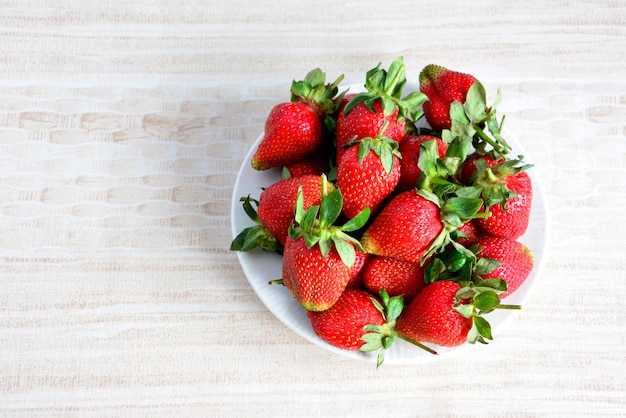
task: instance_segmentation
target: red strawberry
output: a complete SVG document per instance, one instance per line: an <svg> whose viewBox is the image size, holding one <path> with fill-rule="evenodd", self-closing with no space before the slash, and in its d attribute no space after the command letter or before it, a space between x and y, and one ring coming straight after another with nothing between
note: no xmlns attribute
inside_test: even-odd
<svg viewBox="0 0 626 418"><path fill-rule="evenodd" d="M458 283L451 281L437 281L426 286L408 306L400 316L397 322L396 328L397 332L415 341L432 343L442 346L452 347L460 345L467 341L468 334L472 328L472 319L463 316L453 308L461 303L454 299L461 287Z"/></svg>
<svg viewBox="0 0 626 418"><path fill-rule="evenodd" d="M338 166L342 157L351 142L352 141L368 137L372 138L376 137L386 123L388 124L383 134L399 143L404 136L406 129L406 123L405 119L398 120L398 110L396 107L391 114L385 115L382 109L381 101L379 100L373 103L372 110L367 108L364 102L360 102L352 108L348 114L340 112L338 116L336 134L337 146L336 157Z"/></svg>
<svg viewBox="0 0 626 418"><path fill-rule="evenodd" d="M419 262L413 262L391 257L377 256L372 255L368 260L364 268L363 274L364 278L364 284L367 289L376 294L382 290L386 290L390 296L396 296L403 295L406 303L410 302L424 286L424 280L422 267Z"/></svg>
<svg viewBox="0 0 626 418"><path fill-rule="evenodd" d="M457 101L463 103L465 102L467 93L470 88L477 80L472 75L449 70L439 65L429 64L421 72L419 76L420 88L421 92L427 96L429 100L423 104L424 115L427 121L434 130L450 129L451 125L450 110L450 106L452 102Z"/></svg>
<svg viewBox="0 0 626 418"><path fill-rule="evenodd" d="M490 273L481 275L482 279L499 278L503 280L507 283L507 290L499 295L502 300L504 298L517 290L529 276L534 266L534 258L530 249L520 242L513 240L497 237L488 237L478 241L477 246L483 250L479 253L477 257L495 260L500 263Z"/></svg>
<svg viewBox="0 0 626 418"><path fill-rule="evenodd" d="M367 91L356 95L348 102L338 116L336 132L337 162L339 163L350 141L368 137L372 138L377 136L385 124L388 124L383 135L397 142L401 141L405 134L407 128L406 121L414 122L422 116L421 105L426 100L426 96L419 92L413 92L403 98L401 94L406 83L405 68L402 57L398 57L390 66L388 71L380 68L380 64L366 73L365 87Z"/></svg>
<svg viewBox="0 0 626 418"><path fill-rule="evenodd" d="M348 149L339 162L337 172L337 186L342 192L344 199L344 213L349 219L368 207L373 213L388 195L393 192L400 178L400 161L396 142L381 135L386 125L382 126L381 133L375 138L364 138L359 141L359 146L354 146Z"/></svg>
<svg viewBox="0 0 626 418"><path fill-rule="evenodd" d="M251 160L252 166L259 171L274 167L287 165L300 160L317 151L321 150L324 144L323 135L323 123L325 117L335 111L337 106L334 97L337 93L337 85L344 76L339 77L333 84L325 85L325 75L318 68L309 73L303 81L292 83L292 93L291 102L287 102L276 105L270 112L266 121L264 136Z"/></svg>
<svg viewBox="0 0 626 418"><path fill-rule="evenodd" d="M342 207L342 199L340 190L336 189L323 197L321 205L312 207L305 211L303 207L303 193L298 192L295 213L295 226L290 228L284 251L282 267L283 276L282 282L291 292L298 303L308 310L323 311L333 306L346 288L351 278L351 269L354 265L356 257L355 245L361 251L361 243L347 233L361 229L369 217L369 210L366 210L341 226L334 225L340 215Z"/></svg>
<svg viewBox="0 0 626 418"><path fill-rule="evenodd" d="M471 157L464 165L461 176L466 181L473 179L471 184L481 189L486 209L492 215L476 220L477 226L489 235L504 237L515 240L525 233L528 227L533 194L531 178L524 170L529 166L519 166L519 160L500 160L496 163L490 156Z"/></svg>
<svg viewBox="0 0 626 418"><path fill-rule="evenodd" d="M320 152L309 156L303 159L285 166L286 169L289 173L290 177L296 177L313 174L319 176L323 174L328 174L330 167L329 156L325 153Z"/></svg>
<svg viewBox="0 0 626 418"><path fill-rule="evenodd" d="M323 181L321 177L316 175L305 175L305 176L282 179L263 190L258 202L248 197L242 199L246 213L258 224L243 230L233 241L231 245L231 250L247 251L260 246L265 249L273 251L281 249L285 244L289 228L294 218L294 211L299 188L302 188L304 210L321 203L323 193L327 194L335 188L331 182ZM257 212L251 207L251 202L256 202L258 207Z"/></svg>
<svg viewBox="0 0 626 418"><path fill-rule="evenodd" d="M441 220L439 207L419 194L416 190L409 190L394 197L380 212L369 227L365 231L361 240L363 246L368 253L399 258L414 262L420 261L435 239L443 231L443 224Z"/></svg>
<svg viewBox="0 0 626 418"><path fill-rule="evenodd" d="M294 240L288 237L284 250L282 267L283 283L295 297L299 304L308 310L323 311L334 305L346 288L350 278L350 271L348 266L344 263L336 249L333 246L325 257L318 247L309 248L303 236Z"/></svg>
<svg viewBox="0 0 626 418"><path fill-rule="evenodd" d="M487 234L478 228L475 223L477 221L473 220L464 223L457 229L455 241L463 246L468 248L473 245L477 243L481 239L487 237Z"/></svg>
<svg viewBox="0 0 626 418"><path fill-rule="evenodd" d="M416 135L407 135L401 140L399 147L399 151L402 157L400 162L401 168L401 176L396 191L405 191L416 187L417 180L422 171L418 166L420 146L423 142L431 140L436 141L439 155L442 159L446 154L447 146L443 140L437 137L426 135L414 136Z"/></svg>
<svg viewBox="0 0 626 418"><path fill-rule="evenodd" d="M364 328L368 325L382 325L386 322L383 313L379 311L372 300L373 296L366 291L355 289L346 289L336 303L330 308L321 312L308 311L307 314L311 322L314 332L323 340L333 346L348 350L358 350L366 343L362 338L366 332Z"/></svg>
<svg viewBox="0 0 626 418"><path fill-rule="evenodd" d="M438 354L433 350L418 342L409 340L396 332L394 328L398 317L404 308L404 303L402 297L391 297L384 291L380 292L380 299L374 297L364 290L347 289L332 307L322 312L307 312L314 332L323 340L336 347L349 350L374 351L378 350L377 361L377 368L384 362L383 351L391 346L396 336L402 338L427 351L432 354Z"/></svg>

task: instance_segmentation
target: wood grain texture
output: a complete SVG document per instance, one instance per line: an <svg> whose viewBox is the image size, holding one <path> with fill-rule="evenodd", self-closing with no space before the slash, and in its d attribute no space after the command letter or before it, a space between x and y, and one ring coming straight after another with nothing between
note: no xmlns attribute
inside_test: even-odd
<svg viewBox="0 0 626 418"><path fill-rule="evenodd" d="M626 338L625 312L626 181L626 5L621 1L450 2L447 14L426 2L352 2L200 2L151 2L0 0L0 417L195 416L381 416L385 410L396 416L618 417L626 415ZM426 63L435 62L478 75L493 95L499 87L505 97L500 109L543 181L550 225L547 261L532 298L488 347L477 347L464 356L417 366L374 366L336 356L300 338L266 310L249 285L230 246L230 204L237 171L272 106L288 97L289 82L319 65L332 77L344 72L348 82L360 82L366 69L404 54L412 80Z"/></svg>

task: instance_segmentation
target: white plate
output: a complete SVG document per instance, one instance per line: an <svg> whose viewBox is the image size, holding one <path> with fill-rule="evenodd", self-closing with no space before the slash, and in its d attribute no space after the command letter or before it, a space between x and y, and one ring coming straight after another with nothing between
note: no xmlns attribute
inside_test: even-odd
<svg viewBox="0 0 626 418"><path fill-rule="evenodd" d="M296 301L286 287L278 285L269 285L268 281L281 278L282 272L282 257L275 253L266 252L258 249L250 252L237 252L243 270L254 291L267 308L282 322L305 339L332 352L353 359L376 362L376 354L338 349L321 340L313 331L305 311ZM534 169L530 167L528 171L533 185L533 200L528 231L519 239L534 253L535 263L533 270L525 283L506 299L506 304L524 304L533 289L544 263L544 254L547 237L547 218L543 188ZM277 168L259 172L251 167L251 159L263 135L261 135L247 154L238 173L234 188L231 206L231 222L233 238L245 228L254 225L243 210L240 198L248 195L258 200L262 189L281 179L281 170ZM440 354L435 356L403 340L397 339L390 348L384 352L385 364L406 364L435 361L453 355L475 346L468 343L452 348L430 345ZM498 329L517 314L515 310L496 310L487 317L494 331L494 339L498 338ZM512 155L526 155L521 145L505 129L505 137L513 149ZM362 86L349 86L351 91L362 91ZM405 95L412 90L407 86ZM476 349L489 349L481 346Z"/></svg>

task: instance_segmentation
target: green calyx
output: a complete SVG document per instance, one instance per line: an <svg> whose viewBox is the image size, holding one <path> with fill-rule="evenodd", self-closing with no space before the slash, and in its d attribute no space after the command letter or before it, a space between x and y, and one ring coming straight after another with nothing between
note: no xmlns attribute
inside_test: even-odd
<svg viewBox="0 0 626 418"><path fill-rule="evenodd" d="M411 340L395 331L395 325L398 318L404 309L403 295L391 297L384 289L379 292L380 297L380 301L372 296L372 302L383 316L385 323L381 325L365 325L364 330L369 332L365 333L361 339L366 343L361 346L360 350L366 352L378 351L377 358L377 368L383 364L384 360L384 356L383 351L391 346L396 337L403 339L432 354L438 354L434 350L418 342Z"/></svg>
<svg viewBox="0 0 626 418"><path fill-rule="evenodd" d="M312 109L318 116L323 117L334 113L337 109L342 98L346 92L343 92L337 97L339 84L343 79L345 75L341 75L332 83L326 84L325 79L325 73L318 68L312 70L306 75L304 80L298 81L293 81L291 87L291 101L304 103Z"/></svg>
<svg viewBox="0 0 626 418"><path fill-rule="evenodd" d="M333 246L346 266L353 267L356 257L355 246L362 251L364 250L360 242L349 234L362 228L366 223L371 212L368 207L341 226L336 226L335 223L341 214L343 203L342 195L339 189L335 189L326 195L328 179L323 174L322 179L322 201L320 205L315 205L304 211L304 199L301 187L298 192L295 210L295 224L289 228L289 237L294 240L303 237L308 248L318 245L324 258L328 256Z"/></svg>
<svg viewBox="0 0 626 418"><path fill-rule="evenodd" d="M501 100L501 95L499 90L495 101L489 108L487 104L485 87L477 80L467 92L465 104L455 100L450 106L451 129L442 131L442 139L448 143L452 142L455 138L460 138L473 146L479 155L491 155L495 160L507 155L512 149L501 133L504 117L498 122L497 107Z"/></svg>
<svg viewBox="0 0 626 418"><path fill-rule="evenodd" d="M355 142L359 142L358 155L358 160L359 164L362 164L364 157L372 150L380 159L384 169L387 174L391 173L394 161L393 157L395 156L400 159L402 158L399 148L398 142L388 137L383 134L390 122L386 121L375 138L366 137ZM351 141L346 146L350 146L355 143Z"/></svg>
<svg viewBox="0 0 626 418"><path fill-rule="evenodd" d="M508 305L502 304L499 295L507 290L507 283L500 278L493 278L483 279L482 276L491 273L501 263L496 260L485 258L479 258L475 255L482 250L474 247L471 251L450 246L445 250L438 254L425 266L424 271L425 283L431 283L435 281L448 280L456 282L462 286L455 296L455 310L463 316L472 320L472 327L468 335L468 342L473 343L479 342L484 344L493 339L491 327L489 323L483 316L497 309L521 309L520 305Z"/></svg>
<svg viewBox="0 0 626 418"><path fill-rule="evenodd" d="M491 325L483 316L497 309L521 309L520 305L502 305L498 294L502 292L502 286L496 281L485 280L481 283L475 284L461 288L454 297L457 304L453 308L463 316L472 320L472 327L469 332L467 338L468 342L472 344L479 342L483 344L487 344L487 340L493 340ZM506 289L506 283L501 281L504 285Z"/></svg>
<svg viewBox="0 0 626 418"><path fill-rule="evenodd" d="M475 165L477 169L472 175L470 179L471 184L480 190L485 206L485 210L496 204L500 204L502 209L506 209L506 204L508 200L518 195L506 186L506 178L510 176L514 176L532 167L532 164L523 164L523 157L519 155L518 159L506 159L490 168L489 168L484 160L480 159L476 160Z"/></svg>
<svg viewBox="0 0 626 418"><path fill-rule="evenodd" d="M251 205L254 204L258 208L259 202L249 196L243 197L239 200L243 203L243 208L245 212L256 224L243 230L235 237L230 246L230 250L235 251L250 251L259 247L267 251L282 253L283 247L276 237L268 230L263 225L258 217L257 210Z"/></svg>
<svg viewBox="0 0 626 418"><path fill-rule="evenodd" d="M366 73L365 87L367 91L356 95L345 107L344 113L347 114L358 104L363 102L370 111L374 112L374 104L377 100L381 100L381 105L384 115L388 116L394 113L397 106L398 110L398 119L406 118L413 123L423 116L421 105L428 99L422 92L413 92L406 96L402 97L403 90L407 82L406 73L403 57L398 57L393 61L388 70L382 69L380 63L374 68L370 70Z"/></svg>

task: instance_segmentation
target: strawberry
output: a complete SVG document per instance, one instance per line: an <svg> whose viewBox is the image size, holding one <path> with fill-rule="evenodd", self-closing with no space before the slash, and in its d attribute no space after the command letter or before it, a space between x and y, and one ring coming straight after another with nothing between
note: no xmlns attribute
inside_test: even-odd
<svg viewBox="0 0 626 418"><path fill-rule="evenodd" d="M426 286L408 306L400 316L396 325L397 332L417 341L437 344L441 346L451 347L460 345L467 341L468 334L472 327L472 320L463 316L453 308L460 303L454 299L461 287L458 283L451 281L437 281Z"/></svg>
<svg viewBox="0 0 626 418"><path fill-rule="evenodd" d="M344 214L348 217L353 217L367 207L374 212L386 197L393 192L400 178L400 162L397 142L389 138L382 136L387 124L385 123L379 134L374 138L364 138L358 141L360 145L351 147L343 154L337 168L337 187L341 190L344 197Z"/></svg>
<svg viewBox="0 0 626 418"><path fill-rule="evenodd" d="M404 308L403 297L390 297L384 290L380 292L380 300L365 291L356 289L347 289L332 307L322 312L307 311L307 315L314 331L321 339L333 346L348 350L360 350L366 352L378 350L377 361L377 368L384 362L383 351L391 346L395 337L400 337L427 351L432 354L437 354L434 350L420 343L409 339L397 333L394 328L398 317Z"/></svg>
<svg viewBox="0 0 626 418"><path fill-rule="evenodd" d="M365 103L361 102L353 107L348 114L344 112L339 113L337 121L336 140L337 140L336 151L337 166L347 148L352 141L368 137L376 137L385 123L388 124L383 134L397 142L399 142L404 137L406 129L406 123L405 119L398 120L398 109L394 109L391 114L385 115L383 111L381 101L374 102L371 110L366 107Z"/></svg>
<svg viewBox="0 0 626 418"><path fill-rule="evenodd" d="M258 170L264 170L274 167L287 165L300 160L322 149L324 145L323 133L326 116L334 113L338 102L334 99L338 90L337 86L344 76L340 76L333 84L325 85L325 74L318 68L308 73L303 81L292 83L291 102L281 103L273 107L266 120L264 136L251 159L252 167Z"/></svg>
<svg viewBox="0 0 626 418"><path fill-rule="evenodd" d="M363 274L365 287L370 291L374 293L378 293L382 290L386 290L390 296L396 296L403 295L406 303L410 302L424 286L424 279L422 267L419 262L413 262L391 257L377 256L371 256L368 260L364 268Z"/></svg>
<svg viewBox="0 0 626 418"><path fill-rule="evenodd" d="M347 234L362 228L369 216L369 209L365 210L342 226L334 225L341 213L342 207L342 196L338 188L323 197L320 205L304 210L304 198L302 192L298 192L295 211L295 224L290 229L284 250L282 268L282 283L288 288L300 305L308 310L323 311L334 305L348 285L356 257L355 246L362 251L359 241ZM325 182L325 175L321 178Z"/></svg>
<svg viewBox="0 0 626 418"><path fill-rule="evenodd" d="M394 257L414 262L419 261L423 264L433 253L443 250L449 243L455 245L453 232L460 226L475 216L482 202L479 198L452 196L442 199L432 193L422 190L413 189L394 196L380 211L365 231L361 239L362 244L366 251L378 255Z"/></svg>
<svg viewBox="0 0 626 418"><path fill-rule="evenodd" d="M472 220L464 223L457 229L455 233L454 240L458 243L468 248L477 243L481 239L487 237L487 234L480 229L476 225L476 221Z"/></svg>
<svg viewBox="0 0 626 418"><path fill-rule="evenodd" d="M400 179L396 189L398 191L405 191L416 187L418 178L422 172L418 165L420 146L423 142L432 140L436 142L438 151L439 157L443 158L446 154L447 146L441 138L428 135L406 135L399 144L399 151L402 157L400 161L401 171Z"/></svg>
<svg viewBox="0 0 626 418"><path fill-rule="evenodd" d="M248 251L260 246L269 251L280 251L285 244L289 228L294 218L294 212L298 191L302 189L303 197L303 205L305 209L321 203L322 196L335 189L333 184L322 180L320 176L314 175L306 175L299 177L295 177L282 179L263 190L258 201L249 197L242 198L244 209L248 215L257 225L245 229L232 241L231 250ZM251 203L256 203L258 208L254 210Z"/></svg>
<svg viewBox="0 0 626 418"><path fill-rule="evenodd" d="M324 255L318 248L309 248L303 235L296 239L288 238L284 249L282 271L283 283L294 296L298 303L308 310L323 311L333 306L345 290L350 279L350 270L341 258L335 247L331 248L328 254Z"/></svg>
<svg viewBox="0 0 626 418"><path fill-rule="evenodd" d="M381 68L381 64L367 72L365 83L366 91L355 95L344 107L337 117L336 138L337 164L341 159L346 147L352 141L368 137L372 138L377 136L384 124L388 125L382 134L397 142L401 141L407 131L407 120L412 123L418 120L422 115L420 106L427 98L419 92L413 92L402 99L402 92L406 82L405 68L403 58L399 57L392 63L387 71Z"/></svg>
<svg viewBox="0 0 626 418"><path fill-rule="evenodd" d="M355 289L346 289L335 304L327 310L319 312L308 311L307 315L311 322L313 330L322 340L333 346L348 350L358 350L366 343L362 338L366 332L364 328L368 325L382 325L386 322L383 314L372 301L373 296L366 291Z"/></svg>
<svg viewBox="0 0 626 418"><path fill-rule="evenodd" d="M413 262L420 261L428 248L442 231L444 227L440 217L440 209L436 204L420 195L416 190L409 190L396 196L383 208L363 234L361 241L363 246L367 252L378 255L394 257Z"/></svg>
<svg viewBox="0 0 626 418"><path fill-rule="evenodd" d="M326 174L330 171L330 162L327 154L323 152L318 152L298 161L286 165L285 168L288 172L290 177L296 177L313 174L319 176Z"/></svg>
<svg viewBox="0 0 626 418"><path fill-rule="evenodd" d="M481 240L475 245L482 250L478 253L478 257L498 261L497 266L491 271L481 276L484 279L497 278L504 280L507 284L507 290L499 295L502 300L504 298L517 290L529 276L534 266L534 258L532 253L528 247L518 241L497 237L488 237Z"/></svg>
<svg viewBox="0 0 626 418"><path fill-rule="evenodd" d="M457 101L464 104L469 89L477 80L474 76L467 74L449 70L441 65L429 64L421 71L419 76L420 90L427 96L429 100L423 104L423 109L426 120L433 129L438 131L451 128L450 107L452 102Z"/></svg>
<svg viewBox="0 0 626 418"><path fill-rule="evenodd" d="M463 286L459 283L449 280L439 280L426 285L399 317L396 326L396 330L399 334L416 341L436 344L442 346L453 347L461 345L465 342L474 343L478 342L486 344L488 340L493 339L490 324L483 316L497 309L520 309L519 305L501 305L497 289L490 286L498 287L500 283L496 279L493 284L490 280L480 281L475 285Z"/></svg>
<svg viewBox="0 0 626 418"><path fill-rule="evenodd" d="M471 181L471 185L481 190L485 211L490 212L490 216L476 220L477 226L489 235L504 237L514 240L524 234L528 226L533 194L532 183L528 173L524 171L529 165L519 166L520 160L494 160L488 155L470 158L464 165L461 174L464 181Z"/></svg>

